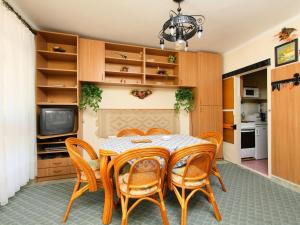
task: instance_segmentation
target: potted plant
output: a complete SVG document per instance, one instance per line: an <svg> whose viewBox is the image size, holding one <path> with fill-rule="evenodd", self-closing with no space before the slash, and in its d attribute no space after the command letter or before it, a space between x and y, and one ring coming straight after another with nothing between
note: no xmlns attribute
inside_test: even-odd
<svg viewBox="0 0 300 225"><path fill-rule="evenodd" d="M193 110L194 102L194 98L192 90L187 88L181 88L177 90L175 94L176 102L174 106L177 113L178 112L179 112L182 107L186 112L189 112Z"/></svg>
<svg viewBox="0 0 300 225"><path fill-rule="evenodd" d="M102 94L103 90L93 84L83 84L81 88L81 96L80 103L79 105L80 109L85 109L88 107L89 107L94 111L96 112L100 107L99 105L102 99Z"/></svg>

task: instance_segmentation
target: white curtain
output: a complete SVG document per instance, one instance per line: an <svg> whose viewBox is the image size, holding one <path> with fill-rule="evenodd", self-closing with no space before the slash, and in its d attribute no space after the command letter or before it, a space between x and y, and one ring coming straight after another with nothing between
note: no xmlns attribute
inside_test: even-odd
<svg viewBox="0 0 300 225"><path fill-rule="evenodd" d="M34 35L17 19L16 15L7 9L1 1L0 4L0 205L4 205L8 202L8 198L12 197L17 191L31 179L35 178L36 168L36 158L35 131L36 129L35 118L35 52Z"/></svg>

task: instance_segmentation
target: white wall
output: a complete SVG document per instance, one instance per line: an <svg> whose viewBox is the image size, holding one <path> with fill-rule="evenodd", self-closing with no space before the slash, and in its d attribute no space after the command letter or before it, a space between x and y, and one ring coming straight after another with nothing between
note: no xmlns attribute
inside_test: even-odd
<svg viewBox="0 0 300 225"><path fill-rule="evenodd" d="M236 48L224 53L223 56L224 67L223 68L225 73L244 67L249 65L266 59L271 57L271 67L274 67L274 47L281 43L273 36L276 34L284 27L291 27L296 28L299 32L300 28L300 13L299 15L288 20L272 28L257 36L253 39Z"/></svg>
<svg viewBox="0 0 300 225"><path fill-rule="evenodd" d="M142 100L138 98L131 95L130 92L135 87L100 87L104 90L102 95L103 99L100 106L103 109L173 109L175 101L175 93L176 89L155 88L149 88L153 91L152 95L151 95ZM97 114L90 110L86 110L83 114L83 139L88 141L95 149L99 149L99 146L102 140L96 136L97 126L96 128L97 118ZM180 133L185 134L189 134L189 114L185 112L181 112L179 117L180 123Z"/></svg>
<svg viewBox="0 0 300 225"><path fill-rule="evenodd" d="M282 44L273 36L276 34L284 27L292 27L297 29L299 35L300 25L300 14L295 17L291 18L283 23L279 24L259 35L247 42L242 45L223 54L223 59L224 65L223 69L224 73L232 71L249 65L266 59L271 58L271 65L268 69L267 79L268 91L267 95L268 97L268 123L269 136L268 143L269 170L271 171L271 122L271 71L274 67L274 47ZM234 154L233 147L232 145L224 145L224 154ZM236 158L236 156L230 156L229 158ZM240 117L240 114L235 116ZM239 136L237 134L235 137ZM268 174L271 176L271 173Z"/></svg>

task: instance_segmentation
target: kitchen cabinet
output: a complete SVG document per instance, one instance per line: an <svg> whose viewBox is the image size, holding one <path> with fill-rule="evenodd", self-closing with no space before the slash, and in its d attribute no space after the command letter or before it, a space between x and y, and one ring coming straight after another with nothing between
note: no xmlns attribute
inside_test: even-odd
<svg viewBox="0 0 300 225"><path fill-rule="evenodd" d="M79 80L82 81L86 81L95 82L104 81L105 67L105 43L102 41L88 39L80 38L79 41L79 75L80 73Z"/></svg>
<svg viewBox="0 0 300 225"><path fill-rule="evenodd" d="M179 52L179 83L180 85L195 86L197 82L198 69L197 62L197 53L191 52Z"/></svg>

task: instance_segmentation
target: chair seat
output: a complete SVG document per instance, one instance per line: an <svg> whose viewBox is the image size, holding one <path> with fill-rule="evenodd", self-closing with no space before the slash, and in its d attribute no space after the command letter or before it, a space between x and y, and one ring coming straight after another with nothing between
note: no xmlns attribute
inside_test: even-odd
<svg viewBox="0 0 300 225"><path fill-rule="evenodd" d="M129 193L129 194L135 196L139 196L151 194L156 192L157 190L157 185L152 185L154 186L146 187L147 188L131 189ZM119 180L120 190L125 194L127 194L127 188L129 173L125 173L125 174L119 176Z"/></svg>
<svg viewBox="0 0 300 225"><path fill-rule="evenodd" d="M94 169L95 176L97 180L100 180L101 178L100 170L95 171ZM83 171L82 173L81 171L81 180L83 181L87 181L86 176Z"/></svg>
<svg viewBox="0 0 300 225"><path fill-rule="evenodd" d="M181 168L176 168L172 170L172 182L179 186L183 185L182 184L182 181L185 168L186 167L179 167ZM198 179L200 180L190 181L184 181L185 187L195 187L200 186L204 184L206 180L204 179ZM201 175L204 177L206 177L206 173L203 172Z"/></svg>

